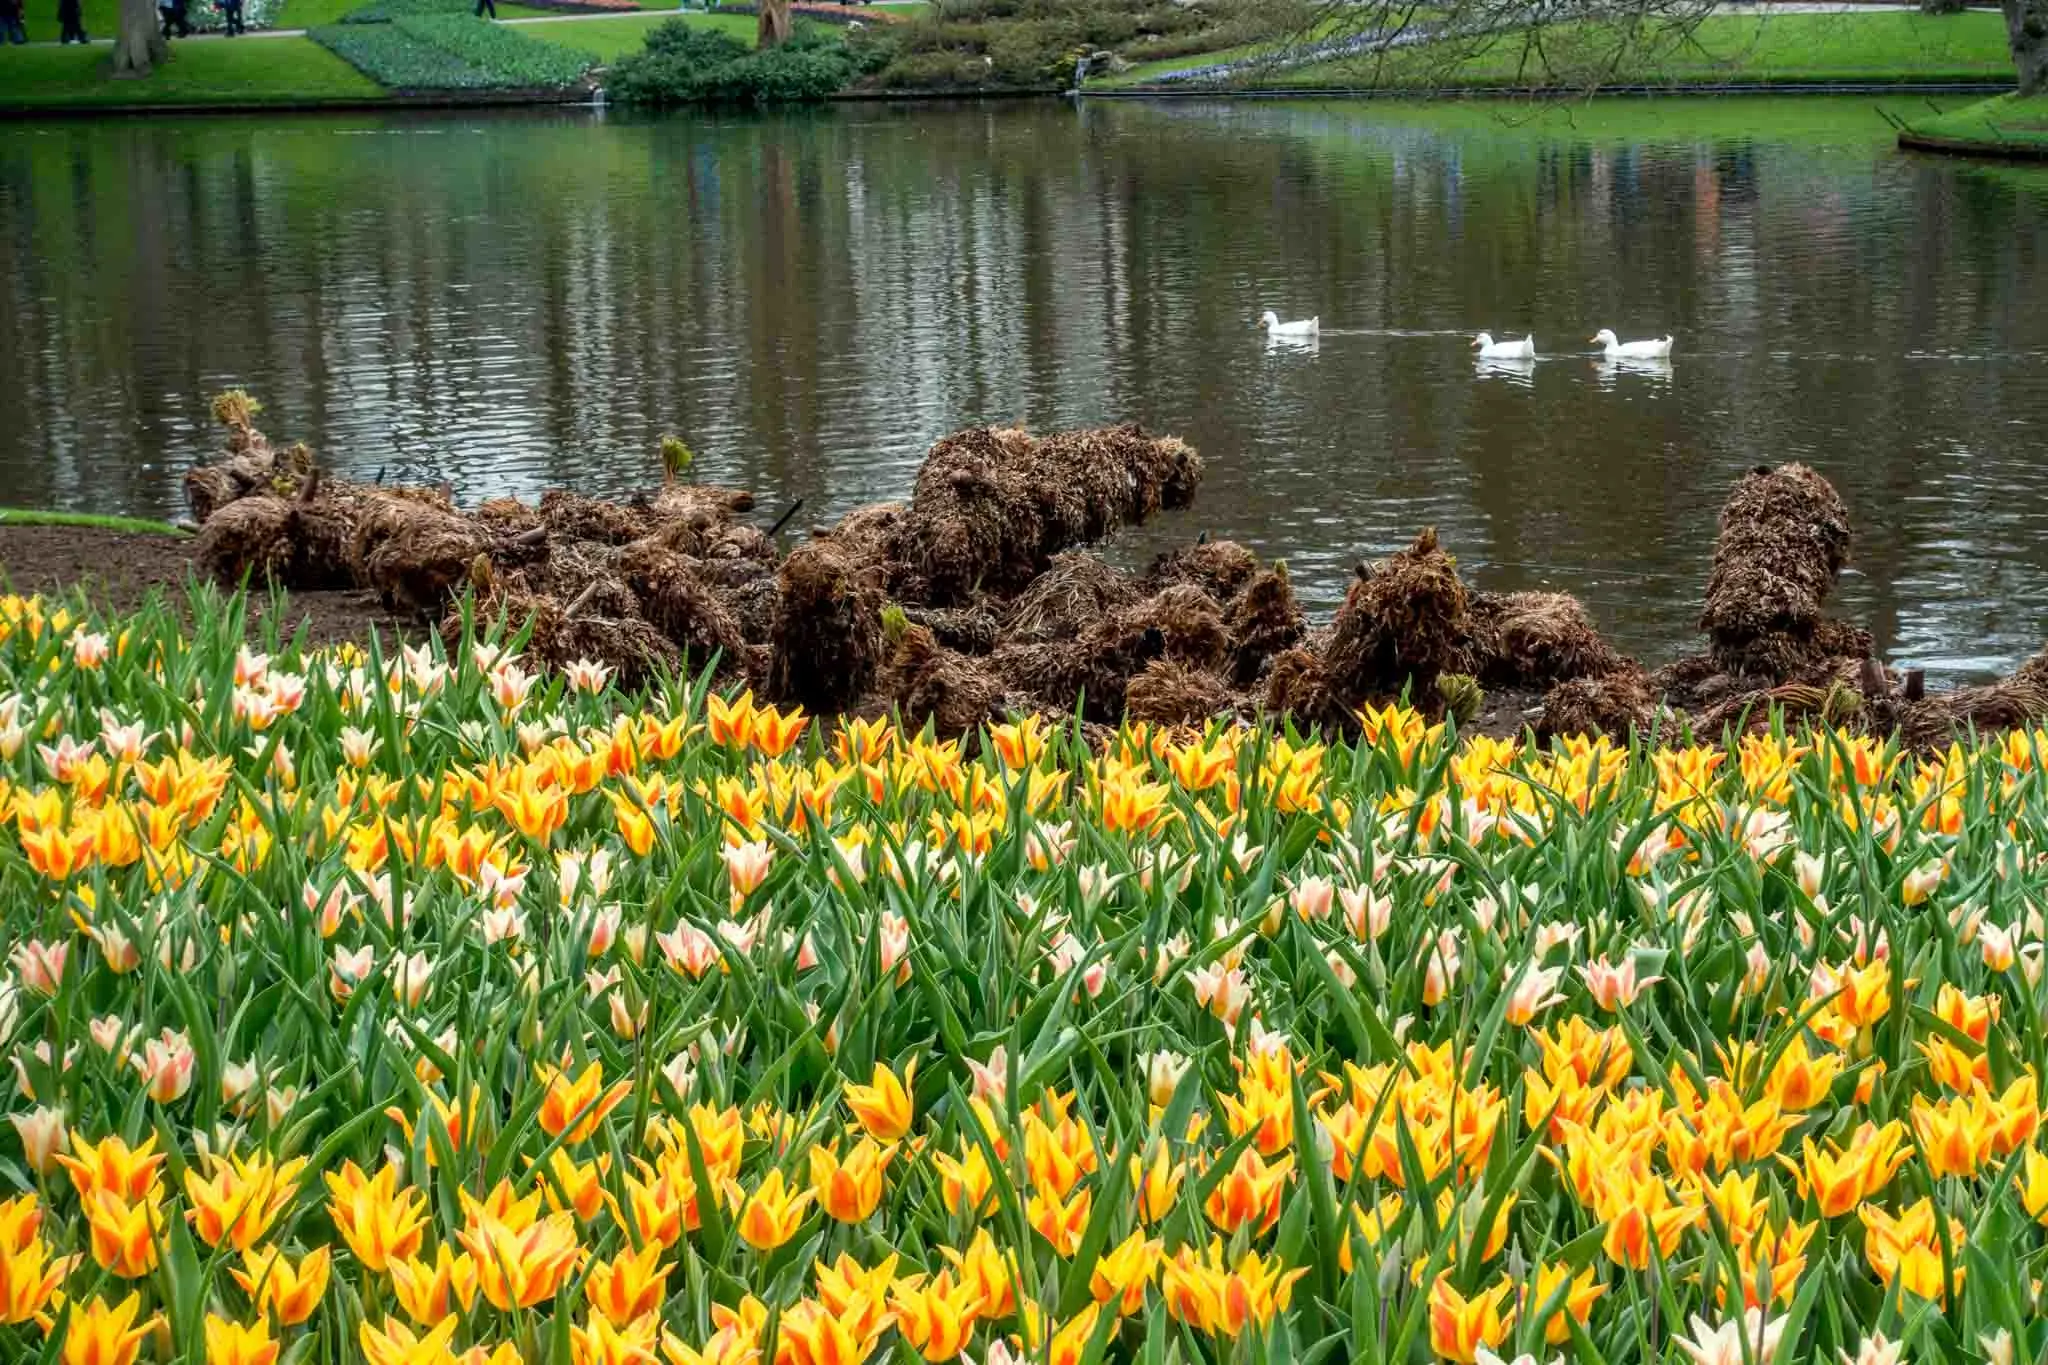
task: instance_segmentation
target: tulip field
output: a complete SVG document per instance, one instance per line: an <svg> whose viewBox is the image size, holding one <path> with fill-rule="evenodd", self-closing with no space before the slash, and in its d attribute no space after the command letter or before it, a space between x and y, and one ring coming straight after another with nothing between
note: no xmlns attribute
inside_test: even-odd
<svg viewBox="0 0 2048 1365"><path fill-rule="evenodd" d="M239 597L106 619L53 600L0 598L0 1022L8 1123L0 1126L0 1361L416 1365L851 1365L863 1361L1494 1362L2039 1361L2048 1342L2040 1301L2048 1175L2039 1129L2048 820L2040 732L1984 736L1929 756L1837 731L1516 742L1454 736L1400 706L1366 711L1355 743L1219 721L1203 732L1101 731L1029 717L947 742L874 718L816 718L684 678L626 694L598 666L529 670L515 634L307 649L249 626Z"/></svg>

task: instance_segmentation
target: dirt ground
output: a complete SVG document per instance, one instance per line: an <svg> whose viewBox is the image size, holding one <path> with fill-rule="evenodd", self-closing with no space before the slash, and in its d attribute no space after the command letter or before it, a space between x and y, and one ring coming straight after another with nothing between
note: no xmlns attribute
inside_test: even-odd
<svg viewBox="0 0 2048 1365"><path fill-rule="evenodd" d="M193 538L60 526L0 526L0 582L16 593L62 594L79 587L96 603L114 611L130 611L156 590L173 606L183 601L189 584L206 581L193 565ZM350 590L297 592L289 595L290 630L306 622L311 645L366 639L373 627L386 636L408 632L408 624L383 609L372 592ZM268 609L269 597L259 592L249 597L252 623Z"/></svg>

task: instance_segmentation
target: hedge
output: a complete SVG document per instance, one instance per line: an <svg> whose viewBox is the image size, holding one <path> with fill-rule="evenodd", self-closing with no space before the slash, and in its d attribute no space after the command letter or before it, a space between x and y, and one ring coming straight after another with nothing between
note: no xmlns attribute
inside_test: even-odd
<svg viewBox="0 0 2048 1365"><path fill-rule="evenodd" d="M655 106L696 103L767 105L822 100L844 89L873 66L871 49L851 47L834 34L806 24L785 45L757 52L729 35L671 20L649 32L644 52L619 60L605 82L606 97L621 104Z"/></svg>

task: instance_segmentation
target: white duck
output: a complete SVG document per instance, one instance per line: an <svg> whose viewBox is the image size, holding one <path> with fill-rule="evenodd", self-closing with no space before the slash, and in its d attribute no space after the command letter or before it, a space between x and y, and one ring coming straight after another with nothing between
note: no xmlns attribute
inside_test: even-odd
<svg viewBox="0 0 2048 1365"><path fill-rule="evenodd" d="M1527 336L1517 341L1495 341L1490 333L1482 332L1474 340L1472 344L1478 351L1480 359L1493 360L1515 360L1535 358L1536 353L1533 335Z"/></svg>
<svg viewBox="0 0 2048 1365"><path fill-rule="evenodd" d="M1268 310L1261 315L1260 324L1268 335L1274 337L1310 337L1319 335L1319 316L1303 320L1282 322L1275 312Z"/></svg>
<svg viewBox="0 0 2048 1365"><path fill-rule="evenodd" d="M1671 353L1674 338L1668 335L1659 340L1648 340L1621 342L1612 330L1602 329L1590 340L1602 346L1606 357L1610 359L1629 359L1642 360L1667 358Z"/></svg>

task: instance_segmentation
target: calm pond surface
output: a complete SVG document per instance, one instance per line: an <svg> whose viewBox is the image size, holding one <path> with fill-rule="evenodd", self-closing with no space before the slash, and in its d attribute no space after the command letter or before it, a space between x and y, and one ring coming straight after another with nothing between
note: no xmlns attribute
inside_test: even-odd
<svg viewBox="0 0 2048 1365"><path fill-rule="evenodd" d="M1821 468L1849 500L1859 538L1841 609L1870 625L1893 658L1957 678L1984 674L2037 648L2048 624L2048 172L1900 156L1868 99L1840 101L1610 102L1506 126L1496 105L1204 102L845 108L786 117L635 120L586 112L16 124L0 141L0 503L171 515L184 466L214 446L205 399L227 385L260 395L273 436L304 439L347 474L432 471L468 500L565 484L614 493L653 481L658 434L684 432L706 477L757 489L764 521L801 496L798 528L906 490L929 441L962 424L1019 420L1039 428L1133 418L1196 442L1210 470L1197 507L1115 543L1127 563L1204 529L1286 558L1319 607L1335 602L1351 565L1435 523L1471 578L1488 587L1552 586L1577 593L1624 646L1660 660L1689 645L1721 498L1746 466L1798 457ZM1599 327L1679 338L1669 372L1612 371L1581 341ZM1465 343L1479 329L1537 335L1544 357L1527 369L1479 369ZM1264 308L1324 321L1314 349L1269 349L1251 323Z"/></svg>

